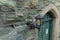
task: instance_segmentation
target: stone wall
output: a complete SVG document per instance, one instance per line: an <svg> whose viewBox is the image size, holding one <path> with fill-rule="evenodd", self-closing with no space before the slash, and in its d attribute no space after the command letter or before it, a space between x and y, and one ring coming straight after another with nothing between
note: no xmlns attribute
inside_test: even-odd
<svg viewBox="0 0 60 40"><path fill-rule="evenodd" d="M19 2L17 2L17 4L16 4L12 2L12 6L15 6L15 13L16 15L15 16L16 16L16 18L13 17L15 19L18 19L18 20L21 19L21 17L18 16L23 16L27 18L24 20L22 18L23 22L26 20L26 21L32 21L32 20L35 20L33 19L35 15L42 11L43 9L50 4L54 4L56 6L60 14L60 0L33 0L32 2L34 2L32 4L35 5L33 6L31 4L29 4L30 2L29 0L28 1L26 0L26 3L25 2L24 3L21 3L19 4ZM13 33L10 35L7 36L8 37L8 39L6 38L6 40L19 40L20 39L20 40L33 40L35 35L34 35L35 33L33 33L34 32L34 30L29 30L29 29L27 29L27 27L23 27L21 28L21 27L17 27L14 29ZM60 40L60 31L58 32L58 37L57 36L58 40ZM15 32L17 34L13 35L14 33ZM2 40L5 40L3 37ZM10 3L8 5L11 5ZM22 26L19 24L19 26ZM3 2L2 0L1 2ZM7 1L5 1L7 3ZM24 5L24 3L26 4ZM18 3L19 5L17 5ZM31 7L31 9L29 9ZM25 29L27 29L26 31ZM22 30L24 30L23 32ZM8 1L11 2L11 1ZM60 26L59 29L60 29ZM19 6L19 5L21 5ZM31 6L29 7L29 6ZM36 8L38 8L36 9ZM11 14L11 15L13 15ZM15 29L17 29L15 30ZM15 38L17 38L15 39ZM16 5L16 6L15 5ZM17 7L18 6L18 7ZM20 21L21 22L21 21ZM5 28L4 28L5 29ZM16 31L17 30L17 31ZM38 35L37 35L38 36ZM12 38L13 37L13 38ZM36 39L35 40L36 40Z"/></svg>

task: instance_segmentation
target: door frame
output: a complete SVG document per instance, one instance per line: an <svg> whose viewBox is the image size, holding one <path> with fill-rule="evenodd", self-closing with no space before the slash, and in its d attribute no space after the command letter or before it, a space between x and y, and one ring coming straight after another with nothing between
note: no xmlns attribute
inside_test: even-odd
<svg viewBox="0 0 60 40"><path fill-rule="evenodd" d="M57 35L59 30L59 14L57 8L52 4L49 5L45 8L41 11L43 12L38 13L42 16L40 17L44 17L45 14L50 11L51 12L53 13L51 13L54 18L53 19L53 23L52 36L52 40L57 40L58 35L57 37ZM35 29L34 32L34 40L38 40L38 29ZM37 13L37 15L38 15L38 14Z"/></svg>

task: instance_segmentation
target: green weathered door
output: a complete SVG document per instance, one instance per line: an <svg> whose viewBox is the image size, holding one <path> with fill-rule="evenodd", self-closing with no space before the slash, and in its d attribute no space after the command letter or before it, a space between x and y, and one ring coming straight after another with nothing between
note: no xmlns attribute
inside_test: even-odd
<svg viewBox="0 0 60 40"><path fill-rule="evenodd" d="M40 29L38 33L38 40L51 40L52 32L52 26L53 20L51 15L49 13L51 12L48 12L43 18L42 22L43 20L42 25L41 27L40 25Z"/></svg>

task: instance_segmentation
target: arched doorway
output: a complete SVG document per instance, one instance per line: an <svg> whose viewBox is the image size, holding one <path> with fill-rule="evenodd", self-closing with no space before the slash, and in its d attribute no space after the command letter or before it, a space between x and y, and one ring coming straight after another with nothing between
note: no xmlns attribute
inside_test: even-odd
<svg viewBox="0 0 60 40"><path fill-rule="evenodd" d="M40 26L40 30L38 30L38 40L52 40L51 36L52 38L52 34L53 24L53 16L50 14L53 12L47 12L47 15L46 13L42 19L42 25Z"/></svg>
<svg viewBox="0 0 60 40"><path fill-rule="evenodd" d="M59 14L57 8L53 4L48 5L46 8L43 9L42 12L39 13L40 16L39 17L41 17L41 18L46 18L46 19L49 19L49 22L47 22L43 24L43 27L44 27L44 25L46 26L46 25L49 26L49 27L46 28L47 27L43 28L46 31L44 32L43 36L45 35L45 38L43 37L44 38L44 40L49 40L50 39L50 40L57 40L57 35L59 30L58 30L59 28L58 27L59 27ZM39 35L41 35L42 33L41 31L42 29L40 30L40 34L39 34L39 30L36 29L35 31L36 34L35 34L35 37L34 36L35 40L39 40L40 39L40 40L43 40L42 38L40 39L40 36ZM49 36L49 38L48 37L47 38L45 34L47 34ZM50 19L49 19L50 17L53 18L51 19L52 21L50 21ZM49 32L47 32L48 31L51 30L51 32L49 33ZM36 15L37 17L38 15ZM47 17L45 17L46 15ZM47 18L47 17L49 17L49 18ZM39 19L40 21L41 19ZM49 28L48 30L47 28ZM49 35L48 34L49 33ZM50 34L51 33L51 35ZM50 12L50 13L49 12ZM47 15L48 15L48 16ZM45 20L45 19L44 19ZM49 28L50 27L50 28ZM38 36L37 36L38 35ZM50 36L49 35L50 35ZM50 37L51 36L51 37Z"/></svg>
<svg viewBox="0 0 60 40"><path fill-rule="evenodd" d="M44 9L43 10L40 14L42 17L42 18L47 14L51 14L52 17L53 15L53 22L52 25L53 23L52 28L53 26L52 30L51 34L52 32L51 39L52 40L57 40L58 30L59 32L58 28L59 30L59 14L57 8L52 4L51 4ZM51 13L48 13L49 12Z"/></svg>

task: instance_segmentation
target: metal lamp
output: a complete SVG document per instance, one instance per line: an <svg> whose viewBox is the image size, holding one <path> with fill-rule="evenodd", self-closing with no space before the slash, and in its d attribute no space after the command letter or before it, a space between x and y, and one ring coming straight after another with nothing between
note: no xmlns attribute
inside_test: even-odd
<svg viewBox="0 0 60 40"><path fill-rule="evenodd" d="M36 17L35 15L36 22L36 26L35 23L30 21L26 22L27 26L31 28L29 29L34 29L35 28L40 29L40 27L42 24L42 17L39 16L41 15L37 15ZM38 21L39 21L39 22L38 23Z"/></svg>

